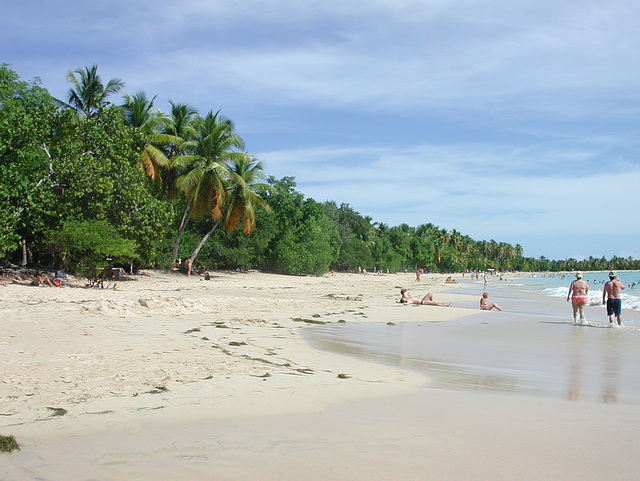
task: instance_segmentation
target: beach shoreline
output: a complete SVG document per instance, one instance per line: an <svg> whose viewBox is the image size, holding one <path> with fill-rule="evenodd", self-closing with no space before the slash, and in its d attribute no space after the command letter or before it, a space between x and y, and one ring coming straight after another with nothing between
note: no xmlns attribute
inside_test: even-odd
<svg viewBox="0 0 640 481"><path fill-rule="evenodd" d="M407 479L423 479L424 470L434 475L446 473L450 455L434 446L456 447L461 430L465 446L500 431L505 439L517 438L516 431L543 416L538 406L545 405L568 415L571 423L595 419L614 424L597 435L602 439L614 438L634 424L620 419L639 413L637 406L619 406L614 410L585 401L577 407L561 400L434 389L425 373L313 348L302 334L316 326L375 322L392 330L396 324L454 321L480 314L486 321L509 313L480 312L477 305L482 283L445 284L445 275L423 275L419 284L413 274L371 275L339 274L316 277L294 277L255 273L215 273L210 281L169 272L153 271L134 280L117 284L116 289L52 288L13 286L1 290L2 329L0 395L0 434L14 434L23 449L0 460L0 473L7 479L80 479L320 479L371 479L399 472ZM396 303L401 288L408 288L415 298L432 291L438 301L464 307L407 306ZM486 460L488 446L474 453L464 451L489 475L501 461L507 474L517 468L507 449L502 460ZM570 433L560 421L549 428L559 441L580 443L581 429ZM522 417L492 426L501 409L511 413L517 403ZM469 479L473 469L452 468L447 479ZM439 451L428 466L414 459L415 454ZM599 470L577 468L567 471L591 479ZM637 462L617 459L621 466L637 467ZM340 467L351 472L346 478L333 468ZM464 404L475 409L456 413ZM594 451L585 446L581 459ZM379 464L386 449L387 462Z"/></svg>

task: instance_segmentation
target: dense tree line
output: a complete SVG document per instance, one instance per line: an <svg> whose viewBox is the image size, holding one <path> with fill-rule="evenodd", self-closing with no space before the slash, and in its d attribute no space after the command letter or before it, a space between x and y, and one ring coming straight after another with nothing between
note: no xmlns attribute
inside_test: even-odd
<svg viewBox="0 0 640 481"><path fill-rule="evenodd" d="M255 268L285 274L320 274L329 270L355 271L359 268L394 272L406 269L453 272L468 270L574 270L639 269L640 263L632 259L547 260L523 257L522 246L493 241L476 241L455 230L451 231L429 224L412 227L405 224L390 227L363 216L346 204L319 203L297 191L294 177L267 178L262 163L245 151L244 142L231 120L212 110L203 116L186 104L170 102L171 112L162 113L144 92L121 96L121 104L111 103L125 86L119 78L103 83L94 66L68 72L70 88L66 99L53 99L38 81L24 82L6 65L0 66L0 259L14 264L47 266L88 273L108 264L167 267L186 257L207 268Z"/></svg>

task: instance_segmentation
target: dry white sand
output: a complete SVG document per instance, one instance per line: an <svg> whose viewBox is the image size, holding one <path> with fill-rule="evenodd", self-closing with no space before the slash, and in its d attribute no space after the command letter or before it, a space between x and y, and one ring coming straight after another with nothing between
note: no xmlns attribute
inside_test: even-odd
<svg viewBox="0 0 640 481"><path fill-rule="evenodd" d="M316 278L259 274L215 273L210 282L177 274L153 271L117 285L116 289L46 288L11 285L0 291L0 435L14 434L23 449L11 455L0 455L0 480L242 479L354 479L601 479L615 470L614 479L637 479L638 406L611 406L479 393L432 390L421 374L311 349L301 336L301 329L312 329L315 323L359 322L450 321L479 311L469 308L396 305L400 287L409 287L414 297L432 290L438 301L469 305L476 298L454 292L459 287L445 284L443 276L426 275L416 284L413 274L385 276L346 274Z"/></svg>

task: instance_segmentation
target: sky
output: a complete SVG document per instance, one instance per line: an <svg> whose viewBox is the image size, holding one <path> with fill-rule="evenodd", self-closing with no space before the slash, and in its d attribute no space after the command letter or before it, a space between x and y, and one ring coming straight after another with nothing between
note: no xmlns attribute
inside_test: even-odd
<svg viewBox="0 0 640 481"><path fill-rule="evenodd" d="M163 112L169 112L168 100L191 105L201 114L218 110L233 121L249 153L264 161L266 175L295 177L298 191L320 202L328 200L349 205L356 211L388 226L431 224L478 239L521 244L527 257L555 259L622 256L640 258L640 158L640 2L633 0L339 0L310 1L300 0L127 0L30 0L26 1L0 0L0 62L8 63L24 81L37 77L55 98L67 99L66 72L96 64L102 79L121 78L129 95L143 89Z"/></svg>

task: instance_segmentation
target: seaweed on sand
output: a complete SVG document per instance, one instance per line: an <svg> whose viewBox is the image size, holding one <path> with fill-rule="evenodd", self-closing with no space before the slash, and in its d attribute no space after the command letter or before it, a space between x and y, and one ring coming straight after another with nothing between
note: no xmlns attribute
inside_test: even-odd
<svg viewBox="0 0 640 481"><path fill-rule="evenodd" d="M325 321L317 320L313 319L297 318L293 318L291 319L295 322L302 322L310 324L316 324L323 325L328 323Z"/></svg>
<svg viewBox="0 0 640 481"><path fill-rule="evenodd" d="M67 410L63 408L49 407L46 408L51 411L51 416L63 416L67 414Z"/></svg>
<svg viewBox="0 0 640 481"><path fill-rule="evenodd" d="M153 389L151 390L146 392L146 394L159 394L170 391L169 390L169 389L163 386L157 386Z"/></svg>
<svg viewBox="0 0 640 481"><path fill-rule="evenodd" d="M0 435L0 452L6 453L10 453L15 450L20 450L20 447L13 435L8 436Z"/></svg>

